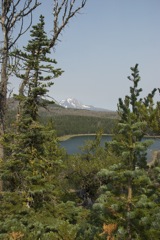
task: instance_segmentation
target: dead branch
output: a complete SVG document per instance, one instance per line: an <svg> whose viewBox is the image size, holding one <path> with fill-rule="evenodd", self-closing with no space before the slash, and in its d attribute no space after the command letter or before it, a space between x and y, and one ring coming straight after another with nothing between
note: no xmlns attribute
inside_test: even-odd
<svg viewBox="0 0 160 240"><path fill-rule="evenodd" d="M9 50L17 41L30 27L32 23L32 14L33 10L37 8L41 3L38 2L38 0L25 0L22 6L22 0L13 1L11 0L1 0L1 6L0 19L0 23L2 27L2 30L9 42L8 43L7 50ZM18 22L20 26L19 29L19 31L17 35L13 40L13 38L12 34L13 30ZM30 15L30 20L28 26L24 27L24 18Z"/></svg>
<svg viewBox="0 0 160 240"><path fill-rule="evenodd" d="M78 13L79 13L81 9L85 7L87 0L80 0L79 2L75 0L53 0L54 4L53 11L54 21L53 32L53 36L50 43L50 48L54 47L56 43L58 40L58 38L62 31L69 22L69 20L73 17Z"/></svg>

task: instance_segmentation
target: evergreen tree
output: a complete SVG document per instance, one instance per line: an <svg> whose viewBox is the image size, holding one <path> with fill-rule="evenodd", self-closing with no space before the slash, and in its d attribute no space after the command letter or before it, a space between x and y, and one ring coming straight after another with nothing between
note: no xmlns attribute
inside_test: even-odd
<svg viewBox="0 0 160 240"><path fill-rule="evenodd" d="M14 137L12 146L11 157L19 161L20 161L19 167L25 168L29 161L37 162L33 159L43 158L45 154L44 144L47 139L45 137L45 131L44 126L40 125L38 111L40 107L46 107L46 104L50 102L45 99L49 87L53 84L52 79L59 76L63 72L59 69L55 69L54 66L56 61L49 58L48 56L50 53L49 45L50 41L47 36L44 30L44 17L40 15L40 21L31 31L31 39L26 47L24 47L24 53L20 50L16 50L13 54L17 56L17 58L21 59L19 66L20 70L16 72L16 76L23 80L19 91L19 95L14 96L19 102L19 107L17 116L17 120L15 126L16 131ZM22 183L22 178L18 185L18 189Z"/></svg>
<svg viewBox="0 0 160 240"><path fill-rule="evenodd" d="M151 135L159 135L160 133L160 120L159 122L160 116L160 101L157 101L155 104L154 99L155 95L157 92L157 90L160 91L160 89L158 89L154 88L151 93L148 94L146 98L144 98L143 102L143 106L142 104L140 109L139 107L139 111L142 117L143 120L144 118L147 123L147 133Z"/></svg>
<svg viewBox="0 0 160 240"><path fill-rule="evenodd" d="M40 123L38 112L40 107L46 107L47 102L45 96L48 91L48 87L52 85L52 78L58 77L63 72L59 69L55 69L53 65L57 62L47 57L50 53L49 46L49 40L44 30L44 18L40 15L40 22L31 30L31 39L28 44L24 49L24 52L18 50L14 52L22 61L20 65L21 71L17 72L16 76L22 79L22 84L20 90L19 95L15 96L19 103L18 113L14 132L5 136L4 144L6 144L7 152L7 161L3 163L3 170L1 174L4 183L5 191L1 198L0 229L0 239L10 239L15 237L25 239L63 239L63 235L68 239L75 239L79 228L78 221L81 212L81 208L76 208L75 203L69 202L63 203L60 198L61 194L60 184L60 180L62 173L63 158L52 122L49 123L45 126Z"/></svg>
<svg viewBox="0 0 160 240"><path fill-rule="evenodd" d="M147 124L144 118L142 119L141 113L139 109L143 104L143 100L139 97L142 89L137 87L140 80L138 68L138 63L135 67L131 68L132 74L128 79L134 84L130 89L130 95L125 97L124 101L119 98L118 113L120 117L116 134L111 143L112 149L117 155L121 157L121 162L113 165L108 169L102 169L98 175L101 180L102 185L101 190L101 194L94 206L95 211L99 211L101 220L104 221L104 233L109 237L116 235L118 239L125 239L129 240L134 239L157 239L155 234L150 233L157 231L150 220L155 216L154 208L158 209L158 203L156 202L157 196L156 191L152 191L152 182L148 174L148 170L146 158L146 154L147 148L151 142L142 140L147 129ZM109 229L113 227L112 224L114 224L114 228L109 233ZM148 227L152 228L148 236Z"/></svg>

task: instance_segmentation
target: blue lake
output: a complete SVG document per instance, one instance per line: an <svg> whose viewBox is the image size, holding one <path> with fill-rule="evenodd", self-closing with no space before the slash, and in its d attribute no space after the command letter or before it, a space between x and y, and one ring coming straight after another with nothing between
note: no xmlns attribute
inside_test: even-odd
<svg viewBox="0 0 160 240"><path fill-rule="evenodd" d="M68 154L72 154L81 153L81 149L80 148L84 145L87 140L92 140L96 137L92 135L82 135L84 136L80 136L72 137L69 139L65 141L60 142L60 146L66 149L66 150ZM148 159L151 159L152 152L156 150L160 150L160 138L144 138L144 140L147 139L153 140L153 144L148 147L147 156ZM105 142L111 141L112 137L110 136L102 136L101 142L101 146L104 146L105 144Z"/></svg>

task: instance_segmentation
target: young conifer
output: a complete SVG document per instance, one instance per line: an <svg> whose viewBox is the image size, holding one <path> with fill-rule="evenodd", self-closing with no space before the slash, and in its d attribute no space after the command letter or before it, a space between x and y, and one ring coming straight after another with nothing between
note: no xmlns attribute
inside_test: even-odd
<svg viewBox="0 0 160 240"><path fill-rule="evenodd" d="M103 219L106 224L114 223L117 227L116 233L117 239L151 239L153 237L147 235L147 227L153 227L149 217L155 214L153 210L158 206L156 202L157 194L153 191L152 193L152 185L151 180L148 174L147 159L147 148L151 142L142 140L147 129L147 123L140 113L139 109L143 105L143 101L140 96L142 89L138 87L140 79L138 68L138 63L135 67L131 68L132 74L128 79L132 82L132 86L130 88L130 95L126 96L124 100L119 99L118 112L120 119L118 125L117 132L110 144L113 152L117 154L117 157L121 157L121 161L117 164L115 164L108 169L102 169L98 175L102 182L102 187L101 189L102 193L94 206L95 210L99 209Z"/></svg>

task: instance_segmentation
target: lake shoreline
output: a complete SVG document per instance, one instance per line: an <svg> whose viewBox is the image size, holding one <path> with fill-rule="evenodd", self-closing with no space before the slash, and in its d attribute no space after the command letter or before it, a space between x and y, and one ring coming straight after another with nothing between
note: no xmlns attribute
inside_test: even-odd
<svg viewBox="0 0 160 240"><path fill-rule="evenodd" d="M62 147L66 149L67 153L70 155L78 153L80 153L80 147L83 146L84 146L86 139L90 139L91 137L92 141L96 135L97 134L73 134L71 135L66 135L59 138L59 142ZM149 139L153 140L153 144L150 144L152 145L148 147L147 152L147 164L150 168L152 166L157 162L157 156L159 160L158 160L160 164L160 136L153 136L145 135L143 138L144 141L146 139L151 140ZM112 136L114 136L114 134L102 134L101 144L104 146L105 142L112 141Z"/></svg>
<svg viewBox="0 0 160 240"><path fill-rule="evenodd" d="M76 134L66 135L58 137L58 139L60 142L68 140L71 138L75 137L84 136L96 136L96 133L91 133L87 134ZM160 136L159 135L155 136L153 136L145 135L144 138L150 138L154 139L155 137L155 139L160 138ZM102 134L102 136L114 136L114 134Z"/></svg>
<svg viewBox="0 0 160 240"><path fill-rule="evenodd" d="M152 156L150 162L149 160L147 165L150 167L154 166L156 163L156 162L159 163L160 159L159 158L160 154L160 150L155 150L154 152L153 150Z"/></svg>
<svg viewBox="0 0 160 240"><path fill-rule="evenodd" d="M96 133L91 133L93 134L80 134L66 135L58 137L58 139L60 142L68 140L71 138L75 137L84 136L96 136ZM112 136L115 134L102 134L102 136Z"/></svg>

